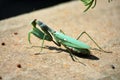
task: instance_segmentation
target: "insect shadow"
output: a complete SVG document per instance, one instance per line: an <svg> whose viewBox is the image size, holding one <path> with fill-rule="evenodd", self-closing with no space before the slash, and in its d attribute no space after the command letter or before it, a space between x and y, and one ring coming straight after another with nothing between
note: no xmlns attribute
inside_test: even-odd
<svg viewBox="0 0 120 80"><path fill-rule="evenodd" d="M72 54L80 58L88 59L95 60L99 60L99 58L91 54L91 53L88 49L87 53L91 55L86 55L81 53L73 52L72 50ZM58 52L56 53L64 52L62 51L69 53L67 50L60 48L59 48L52 46L45 46L44 48L52 50L56 50Z"/></svg>
<svg viewBox="0 0 120 80"><path fill-rule="evenodd" d="M93 56L89 50L90 54L91 55L85 55L81 53L74 53L73 51L73 55L74 55L81 58L94 60L99 60L99 58L94 55Z"/></svg>

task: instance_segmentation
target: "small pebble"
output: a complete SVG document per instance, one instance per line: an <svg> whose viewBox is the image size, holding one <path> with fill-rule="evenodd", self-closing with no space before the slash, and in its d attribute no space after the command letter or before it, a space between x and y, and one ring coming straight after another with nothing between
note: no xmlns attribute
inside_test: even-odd
<svg viewBox="0 0 120 80"><path fill-rule="evenodd" d="M115 69L115 66L113 65L110 66L112 67L110 68Z"/></svg>
<svg viewBox="0 0 120 80"><path fill-rule="evenodd" d="M14 31L14 35L17 35L19 33L15 32Z"/></svg>
<svg viewBox="0 0 120 80"><path fill-rule="evenodd" d="M18 68L22 68L21 64L17 64L17 66Z"/></svg>
<svg viewBox="0 0 120 80"><path fill-rule="evenodd" d="M0 75L0 80L2 80L2 77Z"/></svg>
<svg viewBox="0 0 120 80"><path fill-rule="evenodd" d="M3 42L0 44L3 46L5 46L5 43Z"/></svg>

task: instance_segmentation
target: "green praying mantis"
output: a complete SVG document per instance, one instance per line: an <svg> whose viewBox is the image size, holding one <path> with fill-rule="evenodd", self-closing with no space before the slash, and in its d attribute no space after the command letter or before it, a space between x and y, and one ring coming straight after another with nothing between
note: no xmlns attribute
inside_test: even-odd
<svg viewBox="0 0 120 80"><path fill-rule="evenodd" d="M42 43L41 52L44 44L44 39L45 40L47 41L51 41L57 45L58 46L59 46L63 45L69 53L73 61L75 61L76 58L74 54L73 56L73 52L80 54L86 55L90 55L90 51L88 50L97 50L102 51L108 53L110 52L108 52L103 50L91 37L88 33L84 32L83 32L79 35L77 39L71 37L66 35L62 30L58 31L55 31L42 22L41 21L40 21L35 20L37 19L33 20L31 24L32 24L33 28L28 34L28 39L29 43L31 43L30 39L30 35L32 34L40 39L41 39L43 40ZM95 48L91 48L90 46L85 43L78 40L83 34L86 34L96 45L99 49ZM41 29L41 30L35 26L38 25L39 25Z"/></svg>

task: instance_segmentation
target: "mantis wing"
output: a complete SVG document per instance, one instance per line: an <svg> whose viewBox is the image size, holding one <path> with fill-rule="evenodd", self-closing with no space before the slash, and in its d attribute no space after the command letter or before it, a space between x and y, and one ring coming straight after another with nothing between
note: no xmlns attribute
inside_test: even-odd
<svg viewBox="0 0 120 80"><path fill-rule="evenodd" d="M90 46L84 43L73 38L63 34L59 32L55 32L57 33L54 33L54 38L55 36L56 41L60 42L61 44L72 48L75 48L78 49L76 48L81 49L90 49Z"/></svg>

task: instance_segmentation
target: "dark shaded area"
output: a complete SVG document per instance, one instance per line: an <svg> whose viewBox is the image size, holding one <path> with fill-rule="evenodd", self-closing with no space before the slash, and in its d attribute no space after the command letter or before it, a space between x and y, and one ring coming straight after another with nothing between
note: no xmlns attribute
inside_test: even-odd
<svg viewBox="0 0 120 80"><path fill-rule="evenodd" d="M0 0L0 20L11 17L16 16L21 14L30 12L36 10L48 7L53 6L64 2L71 1L69 0Z"/></svg>
<svg viewBox="0 0 120 80"><path fill-rule="evenodd" d="M84 53L79 53L71 51L73 55L74 55L80 58L88 59L95 60L99 60L99 58L91 54L91 53L88 49L87 51L89 55L85 55ZM56 50L58 54L59 53L63 51L69 53L67 50L60 48L52 46L44 46L46 47L42 47L45 49ZM40 46L33 46L30 48L35 47L41 48ZM37 55L41 53L39 53L34 54Z"/></svg>
<svg viewBox="0 0 120 80"><path fill-rule="evenodd" d="M99 60L99 58L91 54L89 55L85 55L81 53L73 53L74 55L81 58L94 60Z"/></svg>
<svg viewBox="0 0 120 80"><path fill-rule="evenodd" d="M82 50L81 52L83 53L79 53L72 51L71 51L73 55L74 55L80 58L88 59L95 60L99 60L99 58L91 54L92 53L88 50ZM67 50L59 48L48 46L47 45L48 49L53 50L57 50L59 53L63 51L69 53ZM85 55L85 53L86 53L86 54ZM87 54L89 55L86 55Z"/></svg>
<svg viewBox="0 0 120 80"><path fill-rule="evenodd" d="M2 77L0 75L0 80L2 80Z"/></svg>
<svg viewBox="0 0 120 80"><path fill-rule="evenodd" d="M81 52L80 53L76 52L72 50L71 49L72 54L80 58L88 59L95 60L99 60L99 58L91 54L90 50L86 49L82 49L80 50Z"/></svg>
<svg viewBox="0 0 120 80"><path fill-rule="evenodd" d="M46 46L45 48L52 50L56 50L58 54L59 53L63 51L66 52L69 52L67 50L60 48L52 46Z"/></svg>

